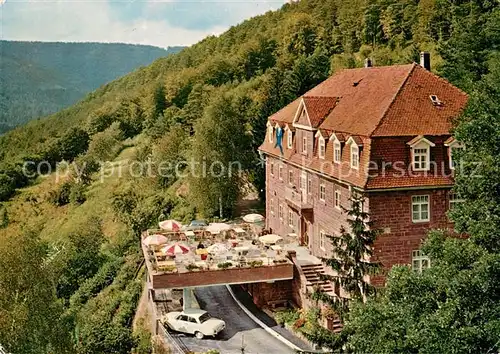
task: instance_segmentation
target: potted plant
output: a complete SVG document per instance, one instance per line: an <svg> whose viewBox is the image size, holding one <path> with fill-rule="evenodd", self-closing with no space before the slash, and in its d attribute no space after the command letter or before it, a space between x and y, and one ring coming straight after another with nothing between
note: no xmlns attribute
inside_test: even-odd
<svg viewBox="0 0 500 354"><path fill-rule="evenodd" d="M190 271L196 271L200 270L200 267L194 264L188 264L186 267L187 270Z"/></svg>

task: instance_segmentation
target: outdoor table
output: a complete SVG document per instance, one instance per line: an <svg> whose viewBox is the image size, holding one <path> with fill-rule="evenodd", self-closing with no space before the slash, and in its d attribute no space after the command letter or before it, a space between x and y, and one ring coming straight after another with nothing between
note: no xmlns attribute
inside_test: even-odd
<svg viewBox="0 0 500 354"><path fill-rule="evenodd" d="M281 251L282 249L283 248L279 245L273 245L269 247L274 251Z"/></svg>
<svg viewBox="0 0 500 354"><path fill-rule="evenodd" d="M244 233L246 232L243 228L237 227L236 226L233 230L237 233Z"/></svg>
<svg viewBox="0 0 500 354"><path fill-rule="evenodd" d="M241 254L249 251L250 248L246 246L240 246L238 247L234 247L234 251L238 253L239 254Z"/></svg>
<svg viewBox="0 0 500 354"><path fill-rule="evenodd" d="M157 264L157 269L161 271L164 268L169 268L174 267L176 266L175 261L171 260L167 260L169 261L158 261Z"/></svg>

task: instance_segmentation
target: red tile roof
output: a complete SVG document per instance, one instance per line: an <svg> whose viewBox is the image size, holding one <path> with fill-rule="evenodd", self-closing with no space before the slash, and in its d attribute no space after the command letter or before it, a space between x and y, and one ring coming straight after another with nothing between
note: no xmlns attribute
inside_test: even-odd
<svg viewBox="0 0 500 354"><path fill-rule="evenodd" d="M449 133L452 119L458 116L467 103L467 95L446 81L414 63L407 65L350 69L340 71L270 117L269 120L291 123L303 98L313 127L361 136L444 135ZM430 95L436 95L443 104L439 106L433 105Z"/></svg>
<svg viewBox="0 0 500 354"><path fill-rule="evenodd" d="M330 113L334 108L337 102L337 97L322 97L306 95L303 98L304 104L309 117L309 119L313 128L318 128L318 127Z"/></svg>

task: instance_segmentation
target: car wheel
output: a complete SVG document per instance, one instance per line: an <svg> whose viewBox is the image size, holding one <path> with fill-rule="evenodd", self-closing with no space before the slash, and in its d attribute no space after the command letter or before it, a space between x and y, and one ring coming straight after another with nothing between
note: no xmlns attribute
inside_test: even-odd
<svg viewBox="0 0 500 354"><path fill-rule="evenodd" d="M203 339L204 338L204 334L198 331L196 332L195 333L195 337L199 339Z"/></svg>

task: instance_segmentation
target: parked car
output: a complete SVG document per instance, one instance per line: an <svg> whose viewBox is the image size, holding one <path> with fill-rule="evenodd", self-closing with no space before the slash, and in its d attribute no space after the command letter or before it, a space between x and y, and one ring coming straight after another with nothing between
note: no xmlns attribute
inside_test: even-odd
<svg viewBox="0 0 500 354"><path fill-rule="evenodd" d="M219 319L213 317L206 311L199 309L191 309L180 312L171 312L165 315L162 322L167 327L172 330L185 333L194 334L199 340L206 336L211 336L215 337L220 332L225 329L225 322Z"/></svg>
<svg viewBox="0 0 500 354"><path fill-rule="evenodd" d="M189 225L184 228L185 231L191 231L204 230L206 226L208 226L206 222L202 220L193 220Z"/></svg>

